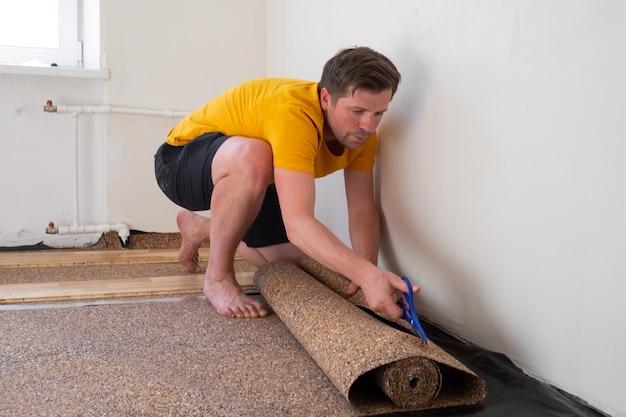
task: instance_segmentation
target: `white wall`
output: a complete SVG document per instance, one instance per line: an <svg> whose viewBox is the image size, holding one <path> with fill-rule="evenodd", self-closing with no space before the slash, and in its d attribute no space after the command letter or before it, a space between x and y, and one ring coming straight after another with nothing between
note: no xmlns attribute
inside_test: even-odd
<svg viewBox="0 0 626 417"><path fill-rule="evenodd" d="M48 98L61 102L97 104L102 102L102 81L89 79L75 79L44 76L12 75L0 75L0 143L2 147L2 162L0 166L0 194L2 201L0 208L0 246L17 246L34 244L46 239L45 229L51 219L60 224L72 224L74 220L73 170L74 166L74 122L71 116L43 112L43 106ZM104 123L102 118L92 118L80 117L79 122L79 133L82 137L79 147L80 172L79 185L80 207L80 220L86 222L100 221L104 211L104 164L100 155L104 149Z"/></svg>
<svg viewBox="0 0 626 417"><path fill-rule="evenodd" d="M118 106L184 110L192 110L228 88L247 79L262 77L265 71L265 42L264 1L252 0L221 1L217 0L199 2L194 0L174 2L132 1L102 1L103 43L107 64L111 70L111 80L107 83L105 92L107 102ZM110 116L108 125L109 151L107 163L108 178L107 189L107 218L111 221L125 221L133 228L148 231L176 231L175 215L179 208L168 200L158 187L154 178L153 155L177 120L146 117Z"/></svg>
<svg viewBox="0 0 626 417"><path fill-rule="evenodd" d="M541 2L395 1L384 6L375 0L317 1L267 0L267 74L318 79L324 61L341 48L357 44L370 46L388 55L397 64L404 79L381 128L382 139L377 172L380 202L384 214L383 263L393 271L407 274L424 287L417 306L430 317L478 344L504 353L530 373L556 385L615 415L626 415L625 384L626 319L622 310L626 271L626 221L625 163L626 53L622 43L626 36L626 4L622 2L561 1ZM337 207L337 197L343 186L340 174L319 183L317 214L347 241L345 202Z"/></svg>
<svg viewBox="0 0 626 417"><path fill-rule="evenodd" d="M182 110L194 109L218 93L246 79L260 77L265 74L265 0L201 1L189 0L166 2L106 0L101 2L101 34L88 31L91 40L101 37L103 50L102 65L110 69L110 80L75 79L50 76L0 75L0 140L5 158L0 166L0 193L3 197L0 220L0 246L30 245L42 241L54 245L86 243L84 239L45 236L45 227L51 219L63 226L74 222L73 177L73 122L71 116L45 113L41 110L47 98L63 104L109 104L113 106ZM154 117L90 115L80 117L80 167L79 171L80 223L126 222L132 229L147 231L176 231L175 214L178 208L165 197L155 183L153 169L153 155L177 120ZM94 0L86 2L86 12L93 17ZM93 242L99 235L91 235L86 242ZM89 62L96 62L98 57L90 57Z"/></svg>

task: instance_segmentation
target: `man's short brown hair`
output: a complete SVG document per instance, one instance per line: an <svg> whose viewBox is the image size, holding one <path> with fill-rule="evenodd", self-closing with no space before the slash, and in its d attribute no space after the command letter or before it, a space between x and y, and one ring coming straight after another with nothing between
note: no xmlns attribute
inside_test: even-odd
<svg viewBox="0 0 626 417"><path fill-rule="evenodd" d="M368 47L356 47L341 50L325 64L320 82L318 86L318 91L325 87L335 100L362 88L377 93L391 88L392 98L398 87L401 76L394 64L388 58Z"/></svg>

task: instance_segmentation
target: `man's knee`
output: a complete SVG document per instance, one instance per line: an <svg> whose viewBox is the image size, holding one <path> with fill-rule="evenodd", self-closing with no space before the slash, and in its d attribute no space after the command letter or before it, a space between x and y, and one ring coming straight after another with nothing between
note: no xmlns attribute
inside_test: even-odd
<svg viewBox="0 0 626 417"><path fill-rule="evenodd" d="M258 180L266 187L273 179L273 158L271 146L265 141L257 139L245 139L246 142L242 148L240 156L244 171L250 178Z"/></svg>
<svg viewBox="0 0 626 417"><path fill-rule="evenodd" d="M241 137L236 136L228 139L220 148L216 154L212 168L213 178L214 182L227 175L234 175L243 177L244 183L263 191L273 181L273 159L271 146L264 140Z"/></svg>

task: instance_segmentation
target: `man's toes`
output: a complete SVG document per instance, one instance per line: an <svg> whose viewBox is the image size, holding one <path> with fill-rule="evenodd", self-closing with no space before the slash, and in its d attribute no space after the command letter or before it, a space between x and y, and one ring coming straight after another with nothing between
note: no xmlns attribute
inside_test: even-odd
<svg viewBox="0 0 626 417"><path fill-rule="evenodd" d="M252 305L245 304L243 308L245 308L248 313L249 314L245 317L256 318L260 316L260 315L257 309Z"/></svg>
<svg viewBox="0 0 626 417"><path fill-rule="evenodd" d="M216 309L217 312L221 315L226 317L233 318L235 317L235 313L229 308L224 308L226 309Z"/></svg>
<svg viewBox="0 0 626 417"><path fill-rule="evenodd" d="M265 308L261 307L255 307L256 310L258 315L257 317L266 317L268 314Z"/></svg>
<svg viewBox="0 0 626 417"><path fill-rule="evenodd" d="M231 307L231 309L234 313L236 318L241 318L245 317L245 315L241 307L237 306L235 307Z"/></svg>
<svg viewBox="0 0 626 417"><path fill-rule="evenodd" d="M254 315L254 311L249 308L250 307L244 304L245 305L240 306L240 310L241 309L243 313L245 318L250 318L255 317Z"/></svg>
<svg viewBox="0 0 626 417"><path fill-rule="evenodd" d="M261 317L263 317L267 315L267 313L266 309L261 302L257 301L253 299L251 302L252 306L254 307Z"/></svg>
<svg viewBox="0 0 626 417"><path fill-rule="evenodd" d="M248 307L246 304L242 304L240 307L240 308L244 314L244 317L247 318L253 317L253 313Z"/></svg>

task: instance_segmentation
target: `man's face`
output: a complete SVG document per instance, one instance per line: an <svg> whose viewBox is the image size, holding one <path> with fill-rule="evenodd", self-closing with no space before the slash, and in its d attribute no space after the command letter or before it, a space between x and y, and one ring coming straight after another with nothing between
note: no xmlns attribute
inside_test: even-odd
<svg viewBox="0 0 626 417"><path fill-rule="evenodd" d="M320 104L325 114L327 123L336 139L345 147L354 148L360 147L376 129L389 105L392 95L391 89L376 93L365 89L348 90L348 95L334 100L326 89L322 88L320 92Z"/></svg>

